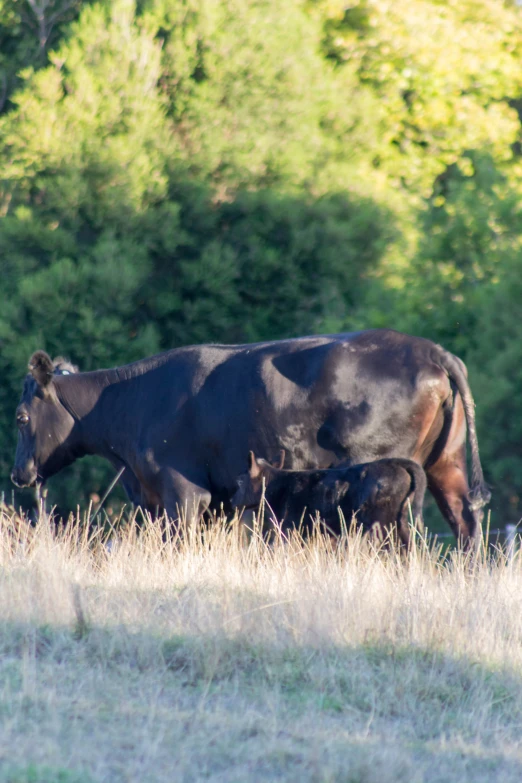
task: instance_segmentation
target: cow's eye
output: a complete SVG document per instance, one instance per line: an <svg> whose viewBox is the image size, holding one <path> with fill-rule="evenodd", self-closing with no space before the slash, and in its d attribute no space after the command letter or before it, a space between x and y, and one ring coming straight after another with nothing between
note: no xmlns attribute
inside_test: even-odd
<svg viewBox="0 0 522 783"><path fill-rule="evenodd" d="M22 427L28 424L29 420L29 416L26 415L28 414L21 414L17 416L17 424L21 427Z"/></svg>

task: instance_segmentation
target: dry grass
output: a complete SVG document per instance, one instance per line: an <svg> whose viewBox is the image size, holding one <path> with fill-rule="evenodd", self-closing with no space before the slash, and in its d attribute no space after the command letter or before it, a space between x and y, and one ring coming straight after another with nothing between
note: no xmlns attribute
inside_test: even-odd
<svg viewBox="0 0 522 783"><path fill-rule="evenodd" d="M396 553L378 554L357 538L337 548L325 540L278 542L270 549L255 537L247 548L241 546L236 528L219 523L201 534L192 529L182 541L163 543L158 523L146 524L139 534L132 524L112 537L110 546L77 522L58 532L46 517L34 528L6 507L0 511L0 783L83 783L103 781L305 781L354 783L522 781L522 564L520 558L484 557L473 565L456 553L445 562L421 542L405 563Z"/></svg>

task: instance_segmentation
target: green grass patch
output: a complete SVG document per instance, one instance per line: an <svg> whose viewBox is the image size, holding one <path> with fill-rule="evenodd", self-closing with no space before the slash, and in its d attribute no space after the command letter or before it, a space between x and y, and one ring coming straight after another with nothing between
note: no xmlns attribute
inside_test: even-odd
<svg viewBox="0 0 522 783"><path fill-rule="evenodd" d="M30 764L22 767L0 767L0 779L1 783L92 783L92 777L86 773L77 771L60 768L54 768Z"/></svg>

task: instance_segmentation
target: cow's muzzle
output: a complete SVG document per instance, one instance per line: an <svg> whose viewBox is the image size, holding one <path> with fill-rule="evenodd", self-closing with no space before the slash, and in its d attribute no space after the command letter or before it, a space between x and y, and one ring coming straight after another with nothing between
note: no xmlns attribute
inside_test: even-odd
<svg viewBox="0 0 522 783"><path fill-rule="evenodd" d="M35 486L37 482L37 471L34 469L23 469L15 467L11 474L11 480L18 488L31 487Z"/></svg>

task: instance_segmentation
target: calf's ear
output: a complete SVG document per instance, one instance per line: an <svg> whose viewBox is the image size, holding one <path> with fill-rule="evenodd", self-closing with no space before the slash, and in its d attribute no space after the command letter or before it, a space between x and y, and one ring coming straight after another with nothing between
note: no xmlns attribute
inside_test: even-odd
<svg viewBox="0 0 522 783"><path fill-rule="evenodd" d="M252 479L258 478L261 473L262 468L261 468L253 451L249 451L248 464L248 470L249 474Z"/></svg>
<svg viewBox="0 0 522 783"><path fill-rule="evenodd" d="M52 360L45 351L39 350L33 354L29 362L29 369L33 377L41 388L45 388L51 383L54 371L54 366Z"/></svg>

